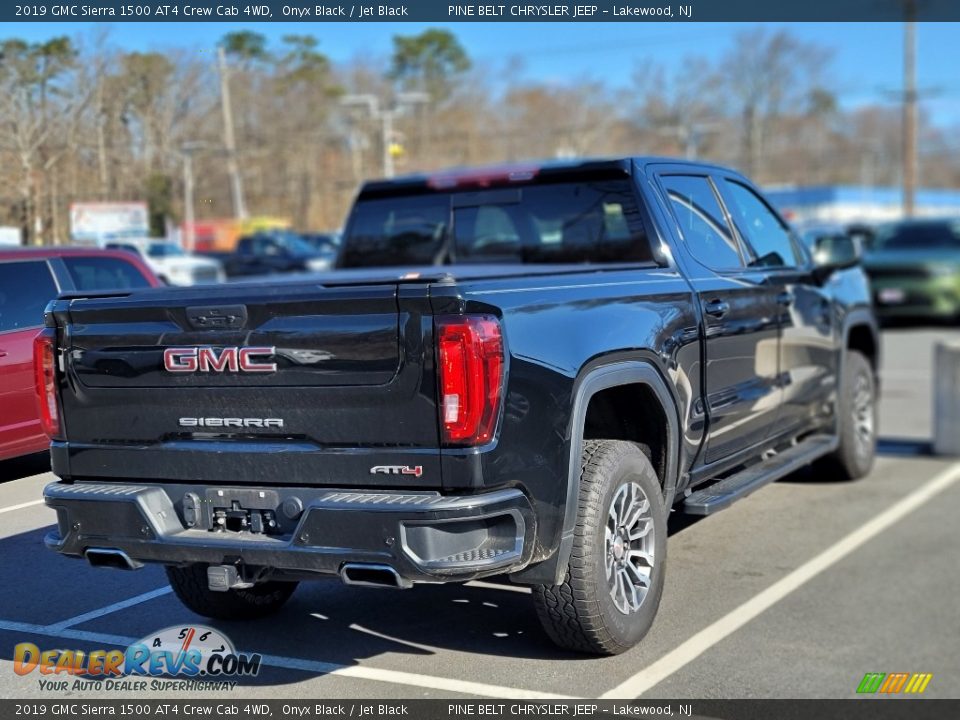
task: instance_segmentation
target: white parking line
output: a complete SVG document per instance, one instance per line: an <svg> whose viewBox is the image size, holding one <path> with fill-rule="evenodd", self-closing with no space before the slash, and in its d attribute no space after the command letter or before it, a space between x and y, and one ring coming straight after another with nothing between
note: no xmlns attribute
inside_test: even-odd
<svg viewBox="0 0 960 720"><path fill-rule="evenodd" d="M896 503L763 591L699 632L653 663L603 695L601 699L635 698L682 668L811 579L841 560L919 507L960 480L960 463L955 463Z"/></svg>
<svg viewBox="0 0 960 720"><path fill-rule="evenodd" d="M515 699L571 700L575 697L525 689L431 676L360 665L348 666L300 658L262 654L262 665L325 675L332 675L379 682L445 691L454 693L496 698ZM76 640L103 645L126 647L139 639L131 637L12 621L0 620L0 631ZM243 652L255 652L247 649Z"/></svg>
<svg viewBox="0 0 960 720"><path fill-rule="evenodd" d="M438 654L438 648L401 639L365 627L354 623L349 626L349 629L366 634L385 640L409 647L431 654Z"/></svg>
<svg viewBox="0 0 960 720"><path fill-rule="evenodd" d="M80 624L148 601L173 592L171 587L165 586L122 601L117 602L108 606L79 615L45 627L51 630L60 630Z"/></svg>
<svg viewBox="0 0 960 720"><path fill-rule="evenodd" d="M37 505L44 503L43 499L27 502L2 508L0 508L0 514L17 510Z"/></svg>
<svg viewBox="0 0 960 720"><path fill-rule="evenodd" d="M504 591L516 592L519 593L529 594L532 592L531 587L506 584L507 583L497 584L476 580L465 583L466 586Z"/></svg>

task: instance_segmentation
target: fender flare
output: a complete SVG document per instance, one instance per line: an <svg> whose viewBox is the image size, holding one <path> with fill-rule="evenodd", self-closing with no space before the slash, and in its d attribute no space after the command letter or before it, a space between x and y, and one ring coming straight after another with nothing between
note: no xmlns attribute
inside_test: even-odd
<svg viewBox="0 0 960 720"><path fill-rule="evenodd" d="M626 360L610 362L590 368L578 376L575 385L570 423L570 448L563 524L558 550L552 557L530 568L530 572L522 571L515 576L518 581L530 583L561 584L572 549L578 513L581 462L586 414L591 398L598 392L617 386L637 384L645 385L653 391L662 408L667 421L667 447L665 451L665 471L663 481L665 502L669 508L676 490L679 455L679 416L676 402L663 376L652 362L643 360Z"/></svg>
<svg viewBox="0 0 960 720"><path fill-rule="evenodd" d="M868 327L873 337L875 349L875 372L879 369L881 362L881 346L879 328L876 318L871 310L860 306L849 311L844 318L841 331L840 377L842 378L843 367L846 361L851 330L855 326L864 326Z"/></svg>

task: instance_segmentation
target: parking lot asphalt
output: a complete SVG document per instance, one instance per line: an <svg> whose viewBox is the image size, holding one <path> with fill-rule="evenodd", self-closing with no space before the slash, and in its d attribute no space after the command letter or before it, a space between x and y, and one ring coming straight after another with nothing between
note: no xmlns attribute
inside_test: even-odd
<svg viewBox="0 0 960 720"><path fill-rule="evenodd" d="M954 329L885 331L880 456L873 474L857 483L840 483L809 470L773 484L719 514L695 522L676 514L671 520L667 581L659 614L650 634L638 648L615 658L592 659L556 650L540 630L527 589L499 581L398 591L344 587L334 580L301 585L289 603L274 617L249 623L206 621L183 608L168 589L162 569L150 566L134 573L100 569L53 555L41 544L55 517L40 501L42 486L52 480L39 457L0 463L0 563L6 580L0 587L0 697L64 697L64 693L40 689L38 673L20 676L13 673L13 645L29 641L43 648L95 649L122 646L165 627L199 622L221 629L239 649L264 655L264 669L229 693L187 692L179 697L287 698L558 697L733 698L743 697L850 698L866 672L933 672L925 697L960 697L960 540L955 525L960 502L960 459L930 457L932 349L935 340L960 337ZM72 697L147 697L163 693L68 690Z"/></svg>

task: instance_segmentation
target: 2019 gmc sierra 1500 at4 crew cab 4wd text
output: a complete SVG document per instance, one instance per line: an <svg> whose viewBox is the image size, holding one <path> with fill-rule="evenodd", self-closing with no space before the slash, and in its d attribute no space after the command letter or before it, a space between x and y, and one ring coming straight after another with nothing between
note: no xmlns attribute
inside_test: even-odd
<svg viewBox="0 0 960 720"><path fill-rule="evenodd" d="M624 651L642 639L654 620L664 583L668 510L707 514L804 465L821 461L838 480L866 475L874 459L878 339L866 282L853 245L840 240L811 257L748 179L724 168L662 159L631 158L457 171L365 184L349 216L336 272L253 284L112 293L66 293L51 304L35 348L38 390L58 481L45 488L46 503L57 511L59 528L45 539L50 548L96 565L129 568L161 562L179 599L202 616L237 619L262 616L282 606L299 581L338 575L347 584L404 587L501 575L531 586L538 613L549 636L562 647L603 655Z"/></svg>

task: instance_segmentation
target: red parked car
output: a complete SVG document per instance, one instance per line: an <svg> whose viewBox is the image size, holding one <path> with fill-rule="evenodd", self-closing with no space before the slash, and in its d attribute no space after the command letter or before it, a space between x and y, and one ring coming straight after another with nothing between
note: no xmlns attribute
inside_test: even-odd
<svg viewBox="0 0 960 720"><path fill-rule="evenodd" d="M41 427L34 386L33 341L43 324L43 313L47 304L61 292L155 287L162 285L148 267L134 255L124 251L61 247L0 250L0 460L45 450L50 442Z"/></svg>

